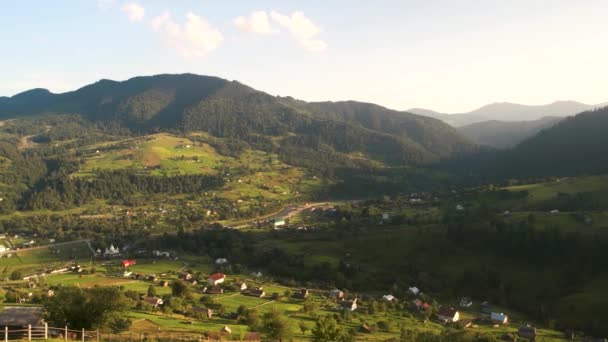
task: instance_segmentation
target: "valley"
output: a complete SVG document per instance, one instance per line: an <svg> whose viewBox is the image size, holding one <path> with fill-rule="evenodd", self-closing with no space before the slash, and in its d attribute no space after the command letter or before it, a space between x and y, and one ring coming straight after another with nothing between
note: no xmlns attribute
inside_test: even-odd
<svg viewBox="0 0 608 342"><path fill-rule="evenodd" d="M480 146L440 120L360 102L307 102L265 94L235 81L187 74L140 77L121 82L103 80L70 93L57 94L41 91L27 92L0 102L0 252L0 295L6 307L45 307L49 321L62 326L78 321L76 328L98 331L105 340L146 338L186 340L197 337L264 340L325 341L320 336L333 331L331 341L467 341L519 340L534 327L537 341L581 340L608 334L603 321L608 303L605 293L608 240L608 162L603 158L606 109L588 111L546 127L501 150ZM68 318L69 311L107 307L96 298L112 303L108 316ZM226 275L220 284L207 284L219 274ZM598 157L588 159L576 149L592 152ZM72 300L95 304L85 309ZM523 131L516 123L511 131ZM331 297L341 291L345 298Z"/></svg>

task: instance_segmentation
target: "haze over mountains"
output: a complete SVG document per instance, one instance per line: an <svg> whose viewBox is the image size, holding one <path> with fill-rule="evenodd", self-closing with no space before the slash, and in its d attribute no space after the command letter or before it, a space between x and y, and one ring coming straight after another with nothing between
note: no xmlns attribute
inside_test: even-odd
<svg viewBox="0 0 608 342"><path fill-rule="evenodd" d="M441 113L426 109L416 108L409 109L408 112L436 118L441 120L455 127L460 127L484 121L534 121L546 117L565 117L570 116L595 108L599 108L608 105L607 103L592 105L582 103L574 101L557 101L550 104L542 105L527 105L505 102L489 104L472 111L465 113L457 113L451 114L445 113Z"/></svg>
<svg viewBox="0 0 608 342"><path fill-rule="evenodd" d="M467 113L451 114L441 113L426 109L415 108L408 110L410 112L439 119L457 128L466 137L479 144L501 149L512 147L525 140L535 135L542 130L551 127L562 119L591 109L605 107L608 103L590 105L574 101L557 101L546 105L524 105L506 102L490 104Z"/></svg>

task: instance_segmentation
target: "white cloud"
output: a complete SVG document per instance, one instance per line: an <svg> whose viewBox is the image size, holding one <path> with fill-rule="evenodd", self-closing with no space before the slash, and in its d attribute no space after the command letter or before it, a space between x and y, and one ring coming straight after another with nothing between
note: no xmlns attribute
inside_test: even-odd
<svg viewBox="0 0 608 342"><path fill-rule="evenodd" d="M177 23L173 21L169 13L166 12L161 15L152 19L150 22L151 27L160 34L165 43L176 50L182 57L201 57L218 48L224 39L222 33L211 25L203 18L191 12L186 14L186 22L182 24Z"/></svg>
<svg viewBox="0 0 608 342"><path fill-rule="evenodd" d="M278 32L272 28L267 13L264 11L255 11L246 16L239 16L233 20L233 24L240 30L246 32L257 34L270 34Z"/></svg>
<svg viewBox="0 0 608 342"><path fill-rule="evenodd" d="M294 12L290 15L285 15L275 11L272 11L269 16L280 26L286 29L296 39L300 46L309 51L314 52L324 52L327 48L327 44L323 41L315 37L323 30L316 25L313 21L304 15L304 13L298 11Z"/></svg>
<svg viewBox="0 0 608 342"><path fill-rule="evenodd" d="M145 10L144 7L134 2L130 3L128 3L122 6L121 9L124 12L128 14L129 20L134 21L139 21L143 20L145 14Z"/></svg>

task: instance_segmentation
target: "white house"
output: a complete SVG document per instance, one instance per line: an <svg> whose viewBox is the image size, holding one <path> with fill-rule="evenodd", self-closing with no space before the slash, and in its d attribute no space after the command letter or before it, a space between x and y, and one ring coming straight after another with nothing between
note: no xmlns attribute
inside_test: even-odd
<svg viewBox="0 0 608 342"><path fill-rule="evenodd" d="M218 265L224 265L228 263L228 260L225 258L219 258L215 260L215 264Z"/></svg>
<svg viewBox="0 0 608 342"><path fill-rule="evenodd" d="M281 219L277 219L273 220L273 226L276 227L281 227L286 225L285 220Z"/></svg>
<svg viewBox="0 0 608 342"><path fill-rule="evenodd" d="M556 215L554 214L558 214L561 212L558 210L552 210L551 209L550 214Z"/></svg>
<svg viewBox="0 0 608 342"><path fill-rule="evenodd" d="M345 300L340 303L340 305L343 310L350 311L354 311L358 308L357 303L357 298L354 299L349 301Z"/></svg>
<svg viewBox="0 0 608 342"><path fill-rule="evenodd" d="M507 324L508 322L508 317L506 314L502 313L497 313L493 312L490 314L490 318L494 323L501 324Z"/></svg>
<svg viewBox="0 0 608 342"><path fill-rule="evenodd" d="M397 301L397 298L390 294L382 296L383 300L390 302Z"/></svg>
<svg viewBox="0 0 608 342"><path fill-rule="evenodd" d="M437 314L438 319L443 322L446 323L450 323L457 322L459 319L459 313L455 308L451 307L447 307L443 306L444 307L441 307Z"/></svg>
<svg viewBox="0 0 608 342"><path fill-rule="evenodd" d="M0 253L3 253L7 251L7 249L4 245L0 245Z"/></svg>
<svg viewBox="0 0 608 342"><path fill-rule="evenodd" d="M418 296L420 294L420 290L416 287L410 287L408 290L409 293L415 296Z"/></svg>
<svg viewBox="0 0 608 342"><path fill-rule="evenodd" d="M382 216L382 220L388 220L390 217L391 216L387 213L383 213Z"/></svg>
<svg viewBox="0 0 608 342"><path fill-rule="evenodd" d="M210 275L208 279L208 284L214 286L220 284L224 282L226 278L226 275L222 273L217 273Z"/></svg>

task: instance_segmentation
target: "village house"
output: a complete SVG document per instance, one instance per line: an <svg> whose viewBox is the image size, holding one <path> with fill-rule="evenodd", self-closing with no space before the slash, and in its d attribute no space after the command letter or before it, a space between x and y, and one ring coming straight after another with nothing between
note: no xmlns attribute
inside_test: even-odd
<svg viewBox="0 0 608 342"><path fill-rule="evenodd" d="M262 287L258 287L256 288L250 289L242 293L249 296L262 298L266 296L266 294Z"/></svg>
<svg viewBox="0 0 608 342"><path fill-rule="evenodd" d="M178 278L183 280L186 281L193 279L193 275L187 272L181 272L178 274Z"/></svg>
<svg viewBox="0 0 608 342"><path fill-rule="evenodd" d="M395 297L391 294L387 294L389 295L383 295L382 299L385 301L390 302L396 302L398 301L396 297Z"/></svg>
<svg viewBox="0 0 608 342"><path fill-rule="evenodd" d="M455 309L456 308L443 306L439 310L437 314L438 319L444 323L453 323L458 321L460 316L459 317L459 312Z"/></svg>
<svg viewBox="0 0 608 342"><path fill-rule="evenodd" d="M307 289L300 289L298 292L294 293L292 297L298 299L303 299L307 298L309 294L309 290Z"/></svg>
<svg viewBox="0 0 608 342"><path fill-rule="evenodd" d="M519 337L527 339L529 341L535 341L536 335L537 335L537 331L535 327L528 325L524 325L526 326L521 326L518 330L518 335Z"/></svg>
<svg viewBox="0 0 608 342"><path fill-rule="evenodd" d="M224 292L223 288L219 287L221 286L213 285L215 286L208 286L203 288L203 293L206 294L212 295L223 294Z"/></svg>
<svg viewBox="0 0 608 342"><path fill-rule="evenodd" d="M285 220L281 219L275 219L270 221L272 222L272 223L275 228L282 227L286 225L286 224Z"/></svg>
<svg viewBox="0 0 608 342"><path fill-rule="evenodd" d="M414 296L418 296L421 292L418 288L414 286L415 287L409 287L408 292L410 294Z"/></svg>
<svg viewBox="0 0 608 342"><path fill-rule="evenodd" d="M169 286L169 282L165 280L163 280L159 282L159 286L162 287L167 287Z"/></svg>
<svg viewBox="0 0 608 342"><path fill-rule="evenodd" d="M4 245L0 244L0 253L3 253L7 251L8 250Z"/></svg>
<svg viewBox="0 0 608 342"><path fill-rule="evenodd" d="M30 325L33 328L42 328L44 325L44 309L41 307L30 307L8 306L0 311L0 328L11 330L22 330L22 332L15 333L15 335L5 337L8 339L23 339L27 338L27 330Z"/></svg>
<svg viewBox="0 0 608 342"><path fill-rule="evenodd" d="M232 334L232 331L230 327L226 326L224 326L221 330L220 328L220 333L224 334L228 334L228 335Z"/></svg>
<svg viewBox="0 0 608 342"><path fill-rule="evenodd" d="M171 254L169 252L156 250L152 252L153 256L158 257L170 258L171 256Z"/></svg>
<svg viewBox="0 0 608 342"><path fill-rule="evenodd" d="M155 308L159 308L158 307L163 305L164 303L163 299L162 299L158 297L153 297L147 296L143 298L143 301L152 306Z"/></svg>
<svg viewBox="0 0 608 342"><path fill-rule="evenodd" d="M344 292L337 289L335 289L330 291L329 290L328 296L331 298L338 300L343 300L344 298Z"/></svg>
<svg viewBox="0 0 608 342"><path fill-rule="evenodd" d="M228 260L225 258L219 258L215 260L215 264L220 266L228 264Z"/></svg>
<svg viewBox="0 0 608 342"><path fill-rule="evenodd" d="M502 313L498 313L492 312L490 315L490 320L494 323L503 325L508 323L508 317L506 314Z"/></svg>
<svg viewBox="0 0 608 342"><path fill-rule="evenodd" d="M215 273L211 275L210 275L208 279L208 284L211 285L216 285L220 284L224 282L226 278L226 275L222 273Z"/></svg>
<svg viewBox="0 0 608 342"><path fill-rule="evenodd" d="M238 291L242 291L240 292L247 290L247 284L244 282L236 282L234 285L237 290Z"/></svg>
<svg viewBox="0 0 608 342"><path fill-rule="evenodd" d="M343 310L348 311L354 311L358 308L357 303L357 298L356 298L352 300L345 300L340 303L340 306Z"/></svg>
<svg viewBox="0 0 608 342"><path fill-rule="evenodd" d="M207 318L209 319L212 318L213 314L213 310L209 308L193 307L192 310L193 312L198 313L203 315Z"/></svg>
<svg viewBox="0 0 608 342"><path fill-rule="evenodd" d="M419 299L415 299L417 300L412 301L411 309L414 310L420 311L424 311L430 307L430 306L428 303L424 302Z"/></svg>

